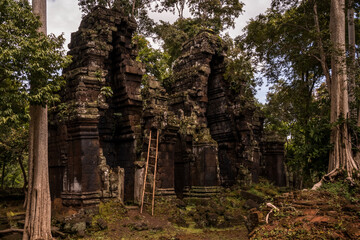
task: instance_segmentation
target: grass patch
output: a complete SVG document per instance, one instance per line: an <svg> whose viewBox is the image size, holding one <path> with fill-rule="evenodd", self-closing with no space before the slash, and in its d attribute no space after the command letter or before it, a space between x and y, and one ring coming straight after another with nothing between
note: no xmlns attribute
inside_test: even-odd
<svg viewBox="0 0 360 240"><path fill-rule="evenodd" d="M339 198L343 197L344 198L352 203L359 203L360 201L360 188L358 184L353 185L353 186L348 183L348 182L339 179L338 181L333 182L329 182L323 183L320 189L320 191L322 191L329 194L332 198Z"/></svg>

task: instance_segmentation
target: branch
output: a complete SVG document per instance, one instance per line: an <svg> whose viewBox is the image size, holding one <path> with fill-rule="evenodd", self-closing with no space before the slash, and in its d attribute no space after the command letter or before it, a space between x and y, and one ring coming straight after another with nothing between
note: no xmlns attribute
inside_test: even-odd
<svg viewBox="0 0 360 240"><path fill-rule="evenodd" d="M266 224L268 224L269 217L271 213L275 210L279 211L279 208L278 208L272 204L270 203L265 204L269 207L271 207L271 209L267 215L266 214L266 218L265 221L266 219Z"/></svg>
<svg viewBox="0 0 360 240"><path fill-rule="evenodd" d="M132 11L132 17L136 17L134 16L135 12L135 8L136 0L133 0Z"/></svg>
<svg viewBox="0 0 360 240"><path fill-rule="evenodd" d="M8 233L17 232L23 233L24 229L17 229L9 228L11 229L0 230L0 234L4 234Z"/></svg>

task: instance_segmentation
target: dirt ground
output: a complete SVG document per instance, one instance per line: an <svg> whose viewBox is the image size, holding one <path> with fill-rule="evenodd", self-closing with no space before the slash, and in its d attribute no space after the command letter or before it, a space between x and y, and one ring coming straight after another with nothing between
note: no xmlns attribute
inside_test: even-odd
<svg viewBox="0 0 360 240"><path fill-rule="evenodd" d="M216 196L206 199L197 199L157 198L155 206L155 215L151 216L149 207L145 208L143 214L135 205L124 205L116 200L100 203L99 207L87 208L69 208L63 207L61 201L54 201L52 206L53 212L53 235L56 239L107 240L157 239L162 240L187 240L274 239L351 239L355 240L360 239L360 185L350 186L346 183L340 181L328 184L318 191L305 190L279 193L267 185L257 185L245 190L241 188L225 189ZM0 230L8 228L19 228L23 227L24 210L22 206L23 201L0 201ZM13 240L21 239L20 234L0 235L0 239ZM277 208L272 210L270 203Z"/></svg>
<svg viewBox="0 0 360 240"><path fill-rule="evenodd" d="M360 209L359 202L360 193L357 189L350 194L342 189L346 188L340 185L335 193L332 189L316 191L305 190L286 193L274 199L273 202L278 209L269 214L271 208L265 206L262 211L254 210L249 215L259 219L259 224L249 235L251 239L304 239L308 240L329 239L344 239L360 240ZM268 224L265 220L268 214Z"/></svg>

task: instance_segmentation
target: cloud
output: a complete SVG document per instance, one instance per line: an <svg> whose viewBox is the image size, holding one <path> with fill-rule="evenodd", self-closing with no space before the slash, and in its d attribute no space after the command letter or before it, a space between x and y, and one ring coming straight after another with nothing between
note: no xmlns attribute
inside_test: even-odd
<svg viewBox="0 0 360 240"><path fill-rule="evenodd" d="M65 45L66 50L67 46L70 41L70 37L71 33L77 31L81 20L81 13L77 4L77 0L53 0L48 2L47 7L47 23L48 33L54 33L55 35L59 35L63 33L66 40Z"/></svg>
<svg viewBox="0 0 360 240"><path fill-rule="evenodd" d="M261 13L264 13L269 6L270 8L271 0L244 0L242 1L245 5L243 14L236 20L236 23L235 28L230 30L229 33L231 37L235 37L243 33L243 29L247 24L251 18L254 18Z"/></svg>

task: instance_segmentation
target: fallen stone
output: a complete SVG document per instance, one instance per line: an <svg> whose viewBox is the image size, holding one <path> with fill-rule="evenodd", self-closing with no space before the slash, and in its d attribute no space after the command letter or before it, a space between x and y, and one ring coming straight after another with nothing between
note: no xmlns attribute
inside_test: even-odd
<svg viewBox="0 0 360 240"><path fill-rule="evenodd" d="M97 220L97 226L102 230L106 229L108 228L108 224L107 223L104 219L100 218L98 219Z"/></svg>
<svg viewBox="0 0 360 240"><path fill-rule="evenodd" d="M75 223L72 228L72 231L78 233L84 231L85 233L86 227L86 222L77 222L79 223Z"/></svg>
<svg viewBox="0 0 360 240"><path fill-rule="evenodd" d="M259 209L260 205L258 203L251 199L247 199L247 200L244 205L245 210L246 209L250 209L254 208Z"/></svg>
<svg viewBox="0 0 360 240"><path fill-rule="evenodd" d="M265 200L261 197L246 191L241 191L241 193L240 193L243 198L248 200L249 199L250 199L259 204L263 203L264 201Z"/></svg>
<svg viewBox="0 0 360 240"><path fill-rule="evenodd" d="M263 216L261 212L259 211L254 211L250 213L246 219L245 224L249 232L252 232L260 223Z"/></svg>
<svg viewBox="0 0 360 240"><path fill-rule="evenodd" d="M312 223L334 223L337 221L333 218L328 216L317 216L313 217L310 221Z"/></svg>
<svg viewBox="0 0 360 240"><path fill-rule="evenodd" d="M302 212L304 215L316 215L319 211L319 209L303 209Z"/></svg>

